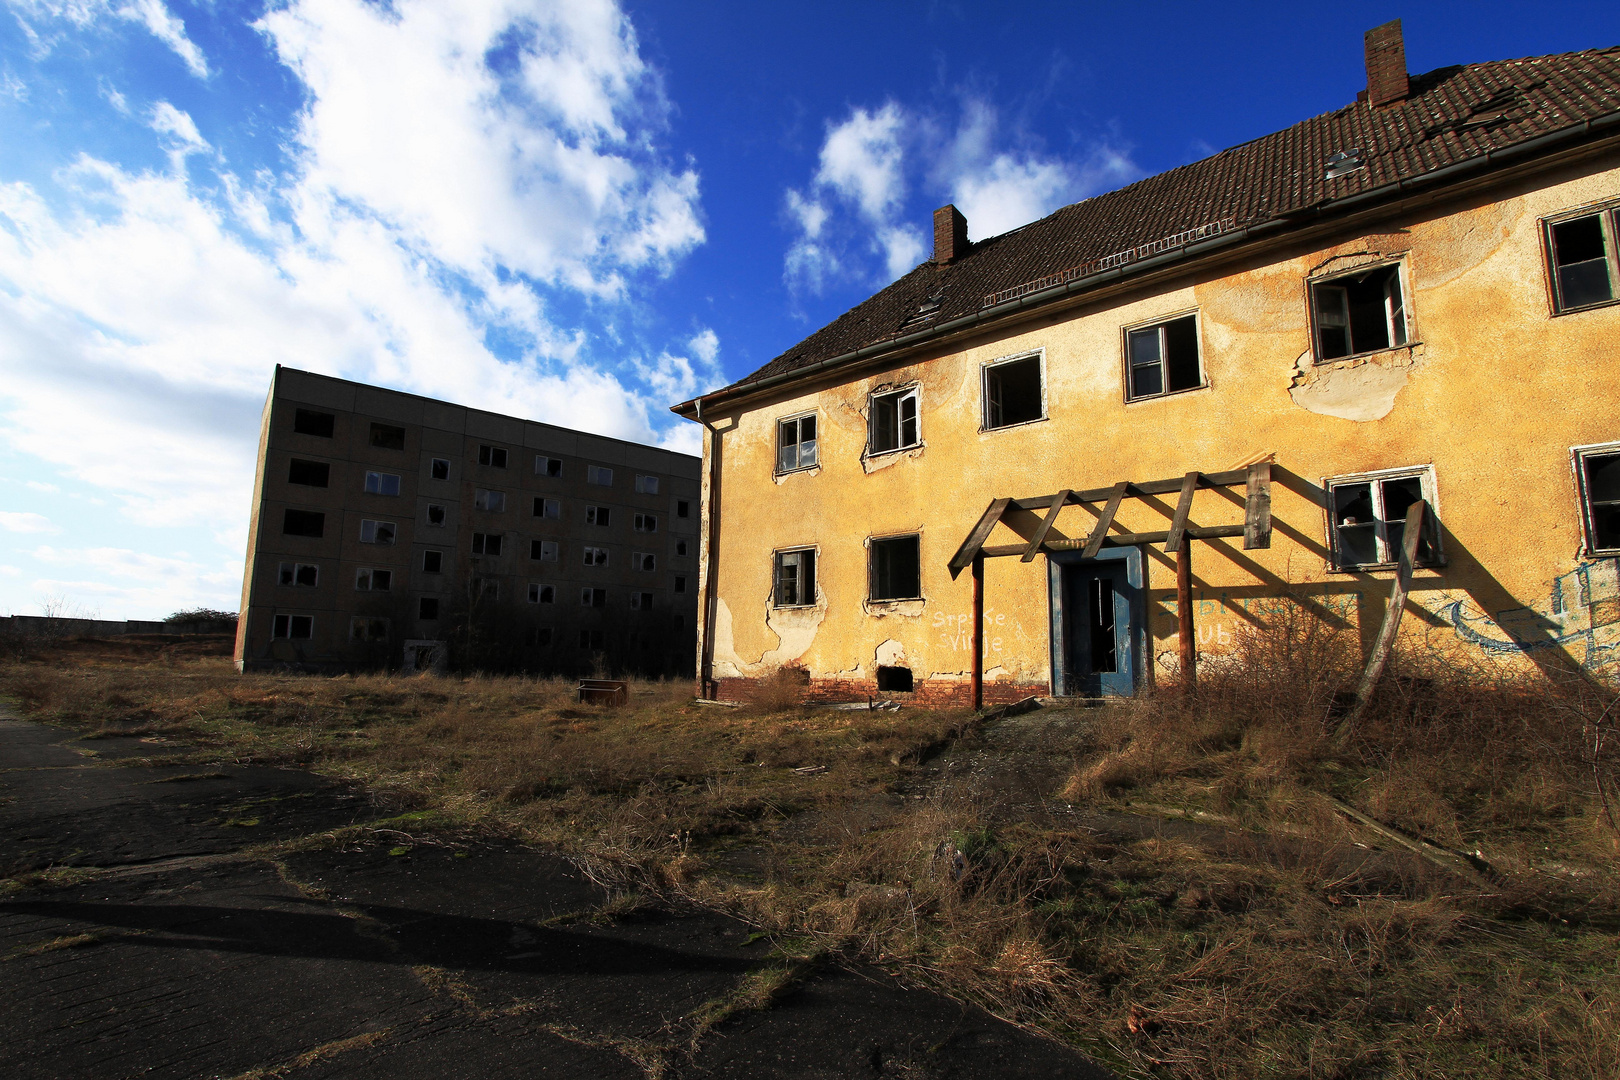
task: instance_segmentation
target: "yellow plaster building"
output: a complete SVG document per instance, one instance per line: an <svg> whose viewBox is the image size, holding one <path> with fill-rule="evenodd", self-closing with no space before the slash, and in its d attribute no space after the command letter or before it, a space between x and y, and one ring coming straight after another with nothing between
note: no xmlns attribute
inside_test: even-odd
<svg viewBox="0 0 1620 1080"><path fill-rule="evenodd" d="M1348 107L1068 208L1011 233L971 243L954 207L936 213L934 257L745 379L674 409L705 427L698 664L706 693L735 698L782 665L800 666L823 699L891 691L937 701L969 701L979 653L985 696L1120 693L1179 676L1189 645L1205 657L1227 649L1241 626L1263 626L1292 594L1357 627L1369 652L1384 622L1409 517L1422 499L1402 638L1479 661L1576 665L1613 676L1620 639L1620 48L1454 67L1408 78L1397 21L1367 34L1368 88ZM975 618L975 579L982 564L982 620ZM1178 604L1177 561L1191 576Z"/></svg>

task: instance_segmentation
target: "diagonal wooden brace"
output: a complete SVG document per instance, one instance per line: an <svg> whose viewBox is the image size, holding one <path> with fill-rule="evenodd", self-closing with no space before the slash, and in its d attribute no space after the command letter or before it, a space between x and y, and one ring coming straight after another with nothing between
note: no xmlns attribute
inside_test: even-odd
<svg viewBox="0 0 1620 1080"><path fill-rule="evenodd" d="M1103 512L1096 523L1083 551L1083 558L1091 559L1096 557L1117 514L1118 508L1131 486L1130 481L1121 481L1114 486Z"/></svg>
<svg viewBox="0 0 1620 1080"><path fill-rule="evenodd" d="M1020 561L1026 563L1033 561L1062 508L1066 503L1071 493L1069 489L1064 489L1053 496L1045 517L1036 531Z"/></svg>
<svg viewBox="0 0 1620 1080"><path fill-rule="evenodd" d="M1179 551L1184 541L1187 523L1195 492L1202 478L1199 472L1193 471L1186 474L1183 479L1178 503L1164 547L1165 552L1174 553Z"/></svg>
<svg viewBox="0 0 1620 1080"><path fill-rule="evenodd" d="M953 579L964 569L970 565L1011 501L1009 498L998 498L990 504L948 565Z"/></svg>

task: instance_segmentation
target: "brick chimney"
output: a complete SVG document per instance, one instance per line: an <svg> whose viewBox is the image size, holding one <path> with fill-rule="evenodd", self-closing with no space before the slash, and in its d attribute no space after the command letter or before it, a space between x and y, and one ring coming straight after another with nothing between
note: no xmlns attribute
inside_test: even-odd
<svg viewBox="0 0 1620 1080"><path fill-rule="evenodd" d="M947 205L936 210L934 214L934 261L940 265L946 265L965 255L968 247L966 218L952 205Z"/></svg>
<svg viewBox="0 0 1620 1080"><path fill-rule="evenodd" d="M1410 91L1404 51L1404 43L1400 19L1396 19L1366 32L1364 39L1368 100L1373 107L1380 107L1405 99Z"/></svg>

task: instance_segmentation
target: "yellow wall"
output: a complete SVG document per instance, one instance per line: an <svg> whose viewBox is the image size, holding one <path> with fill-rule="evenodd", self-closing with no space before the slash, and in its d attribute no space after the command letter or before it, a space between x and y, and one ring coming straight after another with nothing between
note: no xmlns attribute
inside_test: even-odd
<svg viewBox="0 0 1620 1080"><path fill-rule="evenodd" d="M1620 441L1620 305L1551 317L1539 217L1620 195L1620 169L1588 166L1459 205L1434 207L1305 249L1276 251L1221 276L1079 309L1003 336L836 386L707 414L722 440L713 668L718 678L759 675L794 660L819 677L871 679L879 662L908 665L919 679L965 680L971 667L971 577L951 578L945 564L990 501L1234 468L1274 454L1274 537L1270 550L1244 552L1240 540L1197 542L1193 565L1201 653L1220 652L1241 625L1261 623L1289 583L1328 601L1370 639L1383 615L1391 572L1337 573L1328 565L1319 483L1329 477L1432 463L1447 566L1417 573L1405 634L1477 658L1525 658L1516 638L1591 667L1612 663L1620 629L1614 559L1586 560L1569 450L1574 446ZM1403 257L1411 345L1358 360L1314 364L1304 283L1309 276L1395 255ZM987 680L1049 681L1047 560L988 559L985 574ZM1133 403L1124 402L1122 327L1196 309L1207 388ZM1044 352L1048 420L1010 429L980 432L982 363L1032 350ZM876 606L866 603L866 538L920 532L923 602ZM868 399L873 390L915 382L921 388L922 448L863 462ZM817 608L772 611L772 549L813 544L819 547ZM1173 566L1156 547L1149 553L1149 614L1160 678L1173 672L1176 647ZM813 408L820 419L820 467L773 478L775 420ZM1119 522L1132 530L1164 530L1174 497L1126 501ZM1191 520L1203 526L1242 521L1241 488L1238 502L1201 490ZM987 542L1006 545L1030 534L1038 515L1012 515ZM1094 516L1069 506L1052 535L1085 536Z"/></svg>

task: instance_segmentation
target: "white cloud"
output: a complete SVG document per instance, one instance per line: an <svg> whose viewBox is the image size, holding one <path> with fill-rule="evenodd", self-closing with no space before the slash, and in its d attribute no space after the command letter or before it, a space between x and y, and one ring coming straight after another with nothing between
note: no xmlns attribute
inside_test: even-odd
<svg viewBox="0 0 1620 1080"><path fill-rule="evenodd" d="M720 345L718 336L711 328L705 328L688 341L688 346L697 358L707 365L714 365L717 361Z"/></svg>
<svg viewBox="0 0 1620 1080"><path fill-rule="evenodd" d="M221 597L232 597L228 607L234 611L239 594L241 568L235 561L212 563L196 559L157 556L128 549L111 547L69 548L40 547L29 553L39 563L66 568L72 576L39 578L31 584L46 597L71 598L74 606L84 607L87 599L94 610L140 610L156 616L200 606L218 606Z"/></svg>
<svg viewBox="0 0 1620 1080"><path fill-rule="evenodd" d="M62 531L43 515L29 512L8 512L0 511L0 528L14 533L54 533Z"/></svg>
<svg viewBox="0 0 1620 1080"><path fill-rule="evenodd" d="M65 21L81 28L110 17L137 23L177 54L196 78L208 78L208 64L202 52L187 36L184 23L159 0L128 0L116 4L109 0L9 0L13 8L37 21ZM34 27L23 21L24 29L36 43L36 48L48 49L49 45Z"/></svg>

